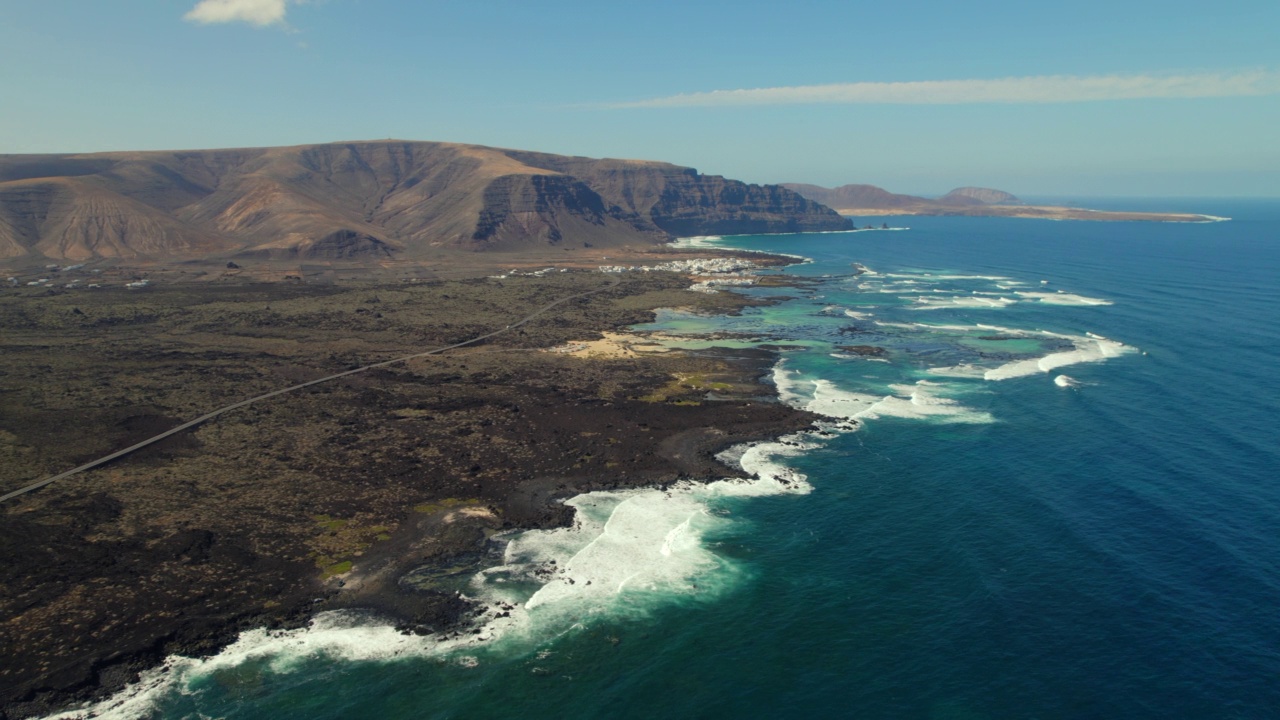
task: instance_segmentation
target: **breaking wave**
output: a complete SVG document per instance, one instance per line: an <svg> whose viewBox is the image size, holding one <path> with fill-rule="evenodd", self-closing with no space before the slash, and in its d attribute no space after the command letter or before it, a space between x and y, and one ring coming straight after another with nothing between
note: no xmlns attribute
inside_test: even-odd
<svg viewBox="0 0 1280 720"><path fill-rule="evenodd" d="M808 493L811 489L805 476L787 467L781 460L816 447L803 433L775 441L735 447L721 454L722 460L740 467L752 477L702 483L685 481L666 489L641 489L585 493L565 502L576 510L573 527L516 532L508 538L501 564L475 574L466 593L482 610L471 630L424 637L401 633L381 618L347 610L320 613L307 628L286 631L250 630L215 656L204 658L169 657L162 667L142 674L139 681L114 697L87 707L51 716L63 720L77 718L132 719L158 712L167 696L192 694L200 680L251 663L278 675L302 670L318 659L339 662L390 662L425 657L473 668L485 663L486 652L527 652L552 638L582 629L592 618L640 616L681 596L692 601L710 601L735 586L743 572L736 563L715 553L703 537L729 522L717 509L725 499Z"/></svg>

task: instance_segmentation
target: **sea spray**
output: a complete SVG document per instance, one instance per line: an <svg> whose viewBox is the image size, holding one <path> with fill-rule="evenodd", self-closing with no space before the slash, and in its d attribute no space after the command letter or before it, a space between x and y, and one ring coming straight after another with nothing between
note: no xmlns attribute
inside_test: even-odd
<svg viewBox="0 0 1280 720"><path fill-rule="evenodd" d="M49 717L123 720L158 713L172 696L197 694L202 683L232 669L255 665L259 672L282 674L310 671L315 663L398 662L417 659L479 667L492 652L506 656L528 653L556 637L583 630L594 621L641 617L678 599L710 603L733 589L745 572L736 562L716 554L704 538L731 522L720 509L727 500L810 492L806 478L779 461L814 447L802 432L775 441L736 446L719 456L750 473L750 478L679 482L667 488L590 492L564 501L576 511L572 527L514 532L507 536L502 565L480 571L473 578L466 594L480 610L472 626L428 637L401 633L380 617L349 609L319 613L306 628L281 631L259 629L243 632L236 641L213 656L203 658L169 657L162 667L145 672L138 681L108 700Z"/></svg>

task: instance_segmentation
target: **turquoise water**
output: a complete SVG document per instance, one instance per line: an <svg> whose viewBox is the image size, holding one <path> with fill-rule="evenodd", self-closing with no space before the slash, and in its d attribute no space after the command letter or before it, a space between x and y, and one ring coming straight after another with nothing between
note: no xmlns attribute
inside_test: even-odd
<svg viewBox="0 0 1280 720"><path fill-rule="evenodd" d="M792 299L730 319L665 313L650 328L676 334L727 330L749 334L758 342L803 346L786 352L773 375L787 401L827 414L822 432L752 449L740 460L760 481L581 497L578 529L518 536L469 593L516 608L507 618L484 618L478 639L453 644L400 636L373 620L334 615L309 632L250 635L214 661L182 662L107 714L174 718L755 717L974 718L1267 718L1280 708L1280 385L1280 203L1180 202L1176 208L1232 216L1232 222L1197 225L1048 222L991 218L889 218L907 231L727 238L723 246L791 252L813 260L787 270L813 281L801 288L747 290ZM883 347L883 355L859 354L839 346ZM543 585L533 570L549 567L558 579Z"/></svg>

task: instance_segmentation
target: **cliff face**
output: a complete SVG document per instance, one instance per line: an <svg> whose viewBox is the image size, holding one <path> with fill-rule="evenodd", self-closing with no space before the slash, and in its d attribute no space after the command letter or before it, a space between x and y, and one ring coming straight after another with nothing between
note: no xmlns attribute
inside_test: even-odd
<svg viewBox="0 0 1280 720"><path fill-rule="evenodd" d="M776 186L749 185L717 176L700 176L691 171L685 174L670 178L657 201L651 208L651 215L658 226L675 235L769 233L838 229L845 229L842 225L827 221L826 213L838 219L836 213L787 189Z"/></svg>
<svg viewBox="0 0 1280 720"><path fill-rule="evenodd" d="M603 160L514 152L511 156L526 164L578 177L591 186L607 202L672 236L844 230L851 224L829 208L782 186L749 184L719 176L699 174L695 169L662 163L607 159Z"/></svg>
<svg viewBox="0 0 1280 720"><path fill-rule="evenodd" d="M615 205L607 204L601 196L585 183L569 175L548 174L544 175L508 175L497 178L485 187L479 218L469 243L478 249L518 247L529 242L557 245L607 244L612 237L641 238L651 243L666 239L653 225Z"/></svg>
<svg viewBox="0 0 1280 720"><path fill-rule="evenodd" d="M876 186L863 184L853 184L830 188L807 184L787 183L780 186L791 190L809 199L843 211L900 209L906 211L918 212L933 209L938 210L971 207L1020 205L1021 201L1012 194L994 189L975 187L963 187L955 189L937 199L893 193Z"/></svg>
<svg viewBox="0 0 1280 720"><path fill-rule="evenodd" d="M544 246L654 244L678 235L845 229L850 223L831 210L781 187L750 185L666 163L582 158L444 143L386 141L271 148L77 155L0 156L0 258L79 260L108 257L152 259L253 256L324 259L414 257L436 248L507 250Z"/></svg>

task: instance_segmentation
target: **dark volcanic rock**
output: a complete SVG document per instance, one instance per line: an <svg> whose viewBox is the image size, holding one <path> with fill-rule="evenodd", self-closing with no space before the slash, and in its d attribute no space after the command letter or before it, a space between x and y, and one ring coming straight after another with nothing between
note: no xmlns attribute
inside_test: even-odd
<svg viewBox="0 0 1280 720"><path fill-rule="evenodd" d="M158 284L146 294L104 291L80 314L75 296L9 295L0 304L4 372L0 374L0 493L154 435L193 415L229 402L359 365L362 359L409 355L503 328L535 307L594 288L600 294L564 305L481 346L352 375L235 410L199 428L0 505L0 714L34 716L119 689L136 674L174 653L195 656L216 652L247 628L300 626L318 609L363 608L415 633L450 629L473 614L451 585L487 556L489 535L501 529L562 526L572 521L572 509L556 501L581 492L728 475L713 454L733 443L774 437L808 427L815 417L764 398L768 390L756 382L774 362L771 354L738 348L604 360L533 351L651 319L651 307L687 305L724 312L751 304L740 296L688 293L688 279L669 273L631 273L604 284L598 273L559 273L543 277L341 287L288 284Z"/></svg>
<svg viewBox="0 0 1280 720"><path fill-rule="evenodd" d="M500 248L532 243L559 244L567 239L592 247L596 244L608 244L611 236L646 237L652 242L667 239L653 224L615 205L607 205L602 197L585 183L569 175L533 174L504 176L494 180L483 191L483 205L472 238L477 247Z"/></svg>
<svg viewBox="0 0 1280 720"><path fill-rule="evenodd" d="M783 187L750 185L716 176L700 176L690 169L686 174L669 183L652 210L653 222L673 235L775 233L848 229L851 225L832 210Z"/></svg>
<svg viewBox="0 0 1280 720"><path fill-rule="evenodd" d="M602 198L673 236L841 230L852 228L851 223L830 209L781 186L748 184L718 176L700 174L696 169L661 163L557 156L538 153L511 152L512 157L532 166L564 173L580 178L600 194Z"/></svg>
<svg viewBox="0 0 1280 720"><path fill-rule="evenodd" d="M885 356L889 353L885 348L871 345L846 345L842 346L836 346L839 350L861 356L874 357L881 357Z"/></svg>

